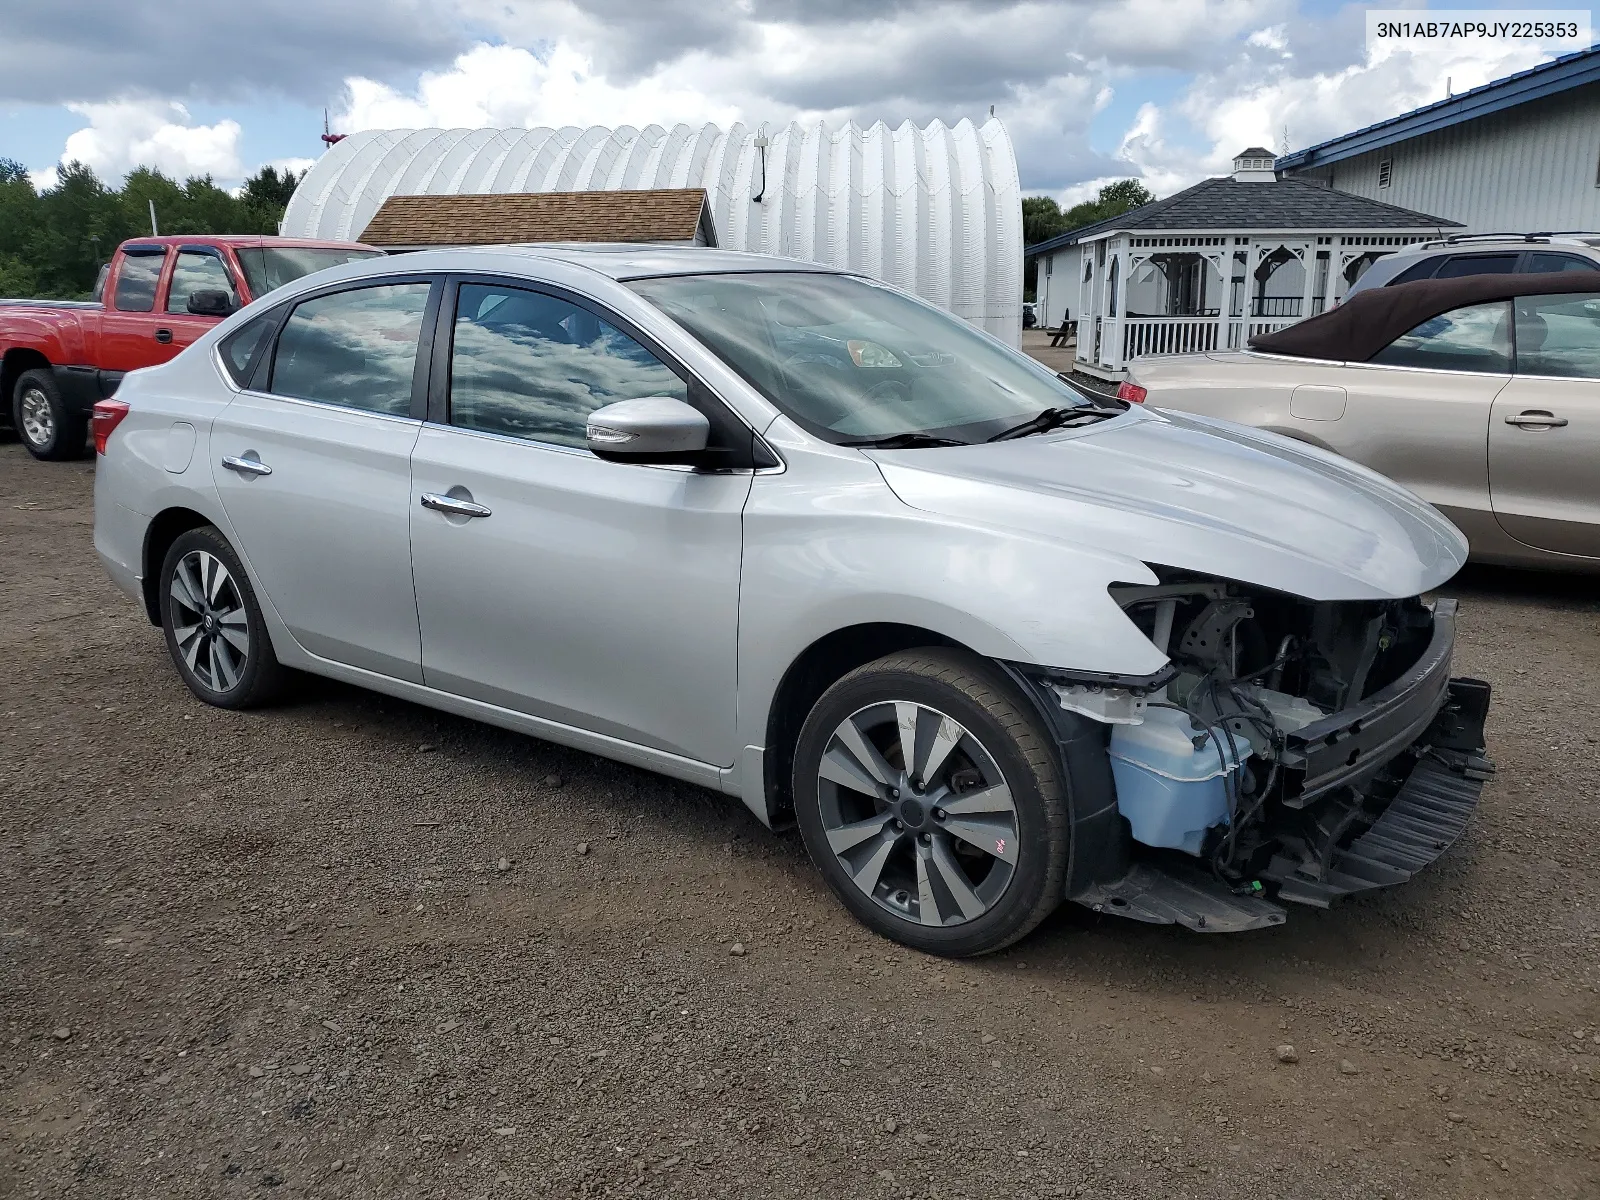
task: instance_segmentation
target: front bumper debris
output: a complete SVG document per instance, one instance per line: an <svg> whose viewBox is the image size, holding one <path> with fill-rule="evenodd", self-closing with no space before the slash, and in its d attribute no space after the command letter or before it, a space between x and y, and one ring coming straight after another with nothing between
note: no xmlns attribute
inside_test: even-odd
<svg viewBox="0 0 1600 1200"><path fill-rule="evenodd" d="M1287 748L1301 785L1285 797L1275 847L1250 887L1232 886L1191 858L1163 852L1139 857L1118 878L1098 881L1070 898L1097 911L1151 923L1178 924L1200 932L1235 932L1283 924L1286 902L1326 908L1344 897L1404 883L1447 851L1465 829L1495 768L1483 755L1490 687L1480 680L1449 677L1454 638L1455 601L1440 600L1428 648L1405 674L1361 703L1290 734Z"/></svg>

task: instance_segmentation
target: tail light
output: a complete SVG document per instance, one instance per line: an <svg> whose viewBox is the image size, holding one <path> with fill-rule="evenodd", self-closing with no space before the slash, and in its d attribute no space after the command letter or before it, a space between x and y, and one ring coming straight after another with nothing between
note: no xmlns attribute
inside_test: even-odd
<svg viewBox="0 0 1600 1200"><path fill-rule="evenodd" d="M91 429L96 453L103 455L106 451L107 440L115 429L128 414L131 407L125 402L113 399L105 399L95 403L92 410Z"/></svg>
<svg viewBox="0 0 1600 1200"><path fill-rule="evenodd" d="M1149 393L1146 388L1137 384L1125 381L1119 384L1116 394L1117 398L1132 403L1144 403Z"/></svg>

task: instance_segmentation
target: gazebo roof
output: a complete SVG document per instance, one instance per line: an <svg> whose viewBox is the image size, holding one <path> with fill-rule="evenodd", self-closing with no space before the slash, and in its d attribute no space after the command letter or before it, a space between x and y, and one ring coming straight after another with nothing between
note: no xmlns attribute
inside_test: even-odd
<svg viewBox="0 0 1600 1200"><path fill-rule="evenodd" d="M1072 230L1026 248L1026 257L1076 244L1082 240L1115 231L1211 230L1233 232L1305 230L1326 233L1347 230L1379 230L1436 231L1463 227L1461 223L1331 189L1320 184L1296 179L1282 179L1275 182L1243 182L1229 176L1206 179L1176 194L1104 220Z"/></svg>

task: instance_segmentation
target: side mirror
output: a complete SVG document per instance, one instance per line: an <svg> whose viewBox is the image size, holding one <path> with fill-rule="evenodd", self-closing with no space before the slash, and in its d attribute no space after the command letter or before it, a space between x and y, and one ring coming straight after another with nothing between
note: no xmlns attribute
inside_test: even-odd
<svg viewBox="0 0 1600 1200"><path fill-rule="evenodd" d="M588 448L599 458L617 462L700 465L705 456L711 427L706 416L683 401L663 395L643 398L621 401L602 407L589 415L586 430Z"/></svg>
<svg viewBox="0 0 1600 1200"><path fill-rule="evenodd" d="M190 314L217 317L226 317L234 311L234 306L228 292L218 289L207 289L191 293L187 303L187 310Z"/></svg>

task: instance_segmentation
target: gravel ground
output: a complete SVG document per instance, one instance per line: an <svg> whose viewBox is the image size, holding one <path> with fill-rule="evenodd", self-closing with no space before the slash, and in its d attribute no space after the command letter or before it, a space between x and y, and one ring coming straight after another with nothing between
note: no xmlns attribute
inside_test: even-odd
<svg viewBox="0 0 1600 1200"><path fill-rule="evenodd" d="M1502 769L1463 843L1411 886L1255 934L1207 937L1064 909L1011 953L974 963L925 958L865 934L830 898L795 837L766 832L734 800L349 688L311 681L284 707L238 715L201 706L178 683L158 634L106 580L91 548L91 464L36 464L12 443L0 446L0 1037L0 1196L162 1197L797 1196L902 1197L1592 1197L1600 1193L1600 699L1600 606L1593 581L1474 572L1450 587L1464 599L1460 667L1495 683L1490 750Z"/></svg>

